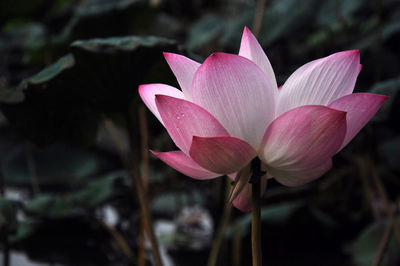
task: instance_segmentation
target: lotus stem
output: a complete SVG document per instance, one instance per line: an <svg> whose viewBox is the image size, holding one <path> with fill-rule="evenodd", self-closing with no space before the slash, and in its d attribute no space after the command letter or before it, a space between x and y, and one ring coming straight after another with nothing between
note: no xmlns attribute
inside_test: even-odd
<svg viewBox="0 0 400 266"><path fill-rule="evenodd" d="M231 182L229 178L227 178L226 183L226 185L225 200L223 213L214 239L208 260L207 266L213 266L217 265L218 256L219 252L223 239L223 235L225 230L229 223L230 218L231 216L232 206L227 200L229 196L230 188L230 184Z"/></svg>
<svg viewBox="0 0 400 266"><path fill-rule="evenodd" d="M143 105L141 104L138 109L139 117L139 123L141 142L141 146L142 168L142 175L144 186L145 191L147 194L148 184L149 161L148 136L146 112L146 111ZM145 248L145 226L142 218L141 222L140 227L138 259L138 266L145 266L146 264L145 257L146 253Z"/></svg>
<svg viewBox="0 0 400 266"><path fill-rule="evenodd" d="M378 247L378 250L374 259L372 266L379 266L382 261L383 258L386 250L387 250L389 242L390 239L394 228L394 225L393 220L392 221L391 219L386 227Z"/></svg>
<svg viewBox="0 0 400 266"><path fill-rule="evenodd" d="M151 216L148 204L148 199L146 194L144 181L139 169L138 160L138 154L139 152L136 146L137 142L137 131L135 130L135 126L133 122L133 117L131 116L129 111L127 111L125 116L129 137L132 154L131 155L132 176L136 185L136 189L139 200L141 211L141 217L143 225L151 244L153 254L154 262L156 266L163 266L158 245L158 242L153 229Z"/></svg>
<svg viewBox="0 0 400 266"><path fill-rule="evenodd" d="M133 265L136 261L135 256L133 252L129 246L126 241L120 233L114 228L103 221L99 221L102 226L107 230L114 239L114 240L116 244L119 248L127 257Z"/></svg>
<svg viewBox="0 0 400 266"><path fill-rule="evenodd" d="M259 0L257 4L256 10L256 14L254 18L253 25L253 32L254 36L258 37L259 34L261 29L264 12L266 3L266 0Z"/></svg>
<svg viewBox="0 0 400 266"><path fill-rule="evenodd" d="M141 217L142 223L147 234L149 238L152 249L154 260L155 266L162 266L162 262L158 246L157 240L154 233L149 209L147 196L144 187L144 182L140 173L138 162L138 150L136 147L136 136L135 127L133 124L132 118L127 111L125 117L128 131L131 149L131 159L125 152L118 133L116 128L111 120L105 120L105 125L107 130L112 138L113 141L116 146L122 160L126 168L130 172L133 182L136 186L136 190L139 200L141 211Z"/></svg>
<svg viewBox="0 0 400 266"><path fill-rule="evenodd" d="M236 221L234 227L233 246L232 245L233 257L233 266L240 266L241 264L241 260L242 242L241 235L242 233L241 226L239 222L240 221Z"/></svg>
<svg viewBox="0 0 400 266"><path fill-rule="evenodd" d="M253 266L262 266L262 262L261 239L261 218L260 205L261 183L261 178L265 173L261 171L261 164L260 159L256 158L251 162L252 171L252 175L250 181L252 185L252 228L251 232L252 254L252 258Z"/></svg>

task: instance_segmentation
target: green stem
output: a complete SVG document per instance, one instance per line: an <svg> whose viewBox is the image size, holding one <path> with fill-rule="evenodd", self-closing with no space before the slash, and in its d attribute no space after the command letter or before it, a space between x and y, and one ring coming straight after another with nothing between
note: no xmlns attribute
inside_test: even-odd
<svg viewBox="0 0 400 266"><path fill-rule="evenodd" d="M261 266L262 264L261 241L261 228L260 201L260 182L257 182L252 184L252 224L252 250L253 262L253 266Z"/></svg>
<svg viewBox="0 0 400 266"><path fill-rule="evenodd" d="M252 162L251 167L252 165L252 175L250 181L252 185L252 230L251 234L252 250L252 258L253 266L262 266L261 236L261 218L260 205L261 183L261 178L265 173L261 171L261 163L259 159L255 158Z"/></svg>
<svg viewBox="0 0 400 266"><path fill-rule="evenodd" d="M143 178L140 172L138 162L138 157L137 139L138 135L133 122L133 118L128 110L125 115L129 137L130 146L131 150L131 155L130 162L126 162L127 166L131 165L131 169L133 180L136 186L136 190L139 200L141 211L141 217L142 223L147 234L149 238L152 249L153 254L154 262L156 266L163 266L158 246L158 242L154 232L152 224L152 220L149 208L149 202L147 196Z"/></svg>
<svg viewBox="0 0 400 266"><path fill-rule="evenodd" d="M3 240L2 238L3 246L3 264L1 265L8 266L10 265L10 252L8 238L8 228L6 228L6 232L5 232Z"/></svg>
<svg viewBox="0 0 400 266"><path fill-rule="evenodd" d="M242 241L241 236L242 232L240 223L238 222L239 221L235 222L234 228L233 245L232 249L233 253L233 266L239 266L241 265L241 261Z"/></svg>
<svg viewBox="0 0 400 266"><path fill-rule="evenodd" d="M218 256L219 252L223 239L223 235L225 230L229 223L230 218L232 209L232 205L226 200L225 203L223 213L214 239L213 242L208 261L207 265L209 266L213 266L217 265ZM226 181L226 186L225 199L229 198L230 186L231 181L228 177Z"/></svg>
<svg viewBox="0 0 400 266"><path fill-rule="evenodd" d="M253 32L254 36L258 37L262 24L263 17L266 3L266 0L259 0L257 4L255 18L254 16L253 27Z"/></svg>

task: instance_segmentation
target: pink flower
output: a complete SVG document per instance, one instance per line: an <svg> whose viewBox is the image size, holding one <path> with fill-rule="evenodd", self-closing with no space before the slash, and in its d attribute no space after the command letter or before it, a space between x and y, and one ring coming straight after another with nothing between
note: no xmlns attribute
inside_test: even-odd
<svg viewBox="0 0 400 266"><path fill-rule="evenodd" d="M247 179L250 175L249 163L257 156L263 163L269 176L287 186L298 186L318 178L332 167L332 157L351 141L354 137L374 115L387 98L386 96L364 93L352 93L361 68L358 51L344 51L307 63L292 74L279 90L273 69L265 53L251 32L246 27L243 33L239 55L216 53L209 56L204 63L200 64L181 55L166 53L164 55L182 90L163 84L149 84L139 86L139 92L142 100L165 127L176 145L181 150L168 152L153 152L153 154L178 171L193 178L203 180L238 172ZM250 211L251 185L245 185L233 202L236 207L243 211Z"/></svg>

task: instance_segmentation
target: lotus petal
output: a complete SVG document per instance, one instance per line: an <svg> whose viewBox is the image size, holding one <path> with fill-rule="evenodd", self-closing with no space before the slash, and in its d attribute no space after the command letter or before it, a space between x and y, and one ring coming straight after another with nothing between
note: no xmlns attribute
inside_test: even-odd
<svg viewBox="0 0 400 266"><path fill-rule="evenodd" d="M321 165L325 164L337 151L340 147L344 139L346 132L346 113L323 106L302 106L287 112L273 121L268 128L265 133L259 155L260 159L267 165L267 168L276 179L280 182L280 177L277 171L271 172L275 169L291 172L296 172L308 171L308 169L317 168ZM291 181L283 181L287 184L291 183L295 184L304 182L296 180ZM297 178L293 174L288 177ZM287 179L288 175L283 178Z"/></svg>
<svg viewBox="0 0 400 266"><path fill-rule="evenodd" d="M361 68L360 61L359 52L355 50L353 51L346 51L333 54L327 57L310 62L301 67L292 74L284 84L278 96L277 111L276 115L278 116L289 110L302 105L328 105L333 101L345 95L351 94L354 88L357 77Z"/></svg>
<svg viewBox="0 0 400 266"><path fill-rule="evenodd" d="M340 149L347 145L358 133L376 113L388 97L386 96L367 93L356 93L350 95L344 96L329 104L329 107L335 109L347 112L346 121L347 119L347 128L346 135Z"/></svg>
<svg viewBox="0 0 400 266"><path fill-rule="evenodd" d="M267 126L273 120L275 111L274 87L273 87L264 73L256 64L243 57L235 55L220 53L213 53L199 68L194 77L192 94L193 102L203 107L216 117L226 129L230 135L244 140L257 149Z"/></svg>
<svg viewBox="0 0 400 266"><path fill-rule="evenodd" d="M246 142L237 138L228 136L222 137L202 137L194 136L190 150L190 157L203 167L215 173L228 174L238 171L245 166L256 156L257 152Z"/></svg>
<svg viewBox="0 0 400 266"><path fill-rule="evenodd" d="M221 175L209 171L205 169L199 165L189 157L182 152L182 151L160 152L151 151L154 155L173 168L183 174L198 180L205 180L212 179Z"/></svg>
<svg viewBox="0 0 400 266"><path fill-rule="evenodd" d="M192 96L191 89L193 77L200 64L184 56L178 54L170 53L164 53L164 56L167 62L174 74L187 100L191 100Z"/></svg>
<svg viewBox="0 0 400 266"><path fill-rule="evenodd" d="M270 62L268 58L260 45L255 37L247 27L245 27L243 33L240 46L239 55L247 58L257 64L264 72L267 76L273 87L277 90L277 84L274 72Z"/></svg>
<svg viewBox="0 0 400 266"><path fill-rule="evenodd" d="M158 111L156 106L155 99L155 95L166 95L177 98L182 99L184 99L184 95L183 95L182 91L179 90L171 86L163 84L146 84L144 85L140 85L139 88L139 92L140 96L145 104L149 109L157 118L160 122L164 125L164 124Z"/></svg>
<svg viewBox="0 0 400 266"><path fill-rule="evenodd" d="M156 95L156 104L161 117L170 136L178 148L188 155L193 136L207 137L228 136L229 135L223 126L208 112L203 108L191 102L173 97L162 95Z"/></svg>

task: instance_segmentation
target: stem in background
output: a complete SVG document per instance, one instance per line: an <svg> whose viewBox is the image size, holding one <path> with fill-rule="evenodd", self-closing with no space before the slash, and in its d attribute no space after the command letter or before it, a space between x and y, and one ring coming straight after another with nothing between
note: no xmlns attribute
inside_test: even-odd
<svg viewBox="0 0 400 266"><path fill-rule="evenodd" d="M5 194L5 182L4 177L1 172L0 170L0 196L4 196Z"/></svg>
<svg viewBox="0 0 400 266"><path fill-rule="evenodd" d="M379 244L378 251L376 255L372 264L372 266L379 266L384 256L383 256L387 248L390 238L392 232L394 227L394 225L392 220L390 220L388 225L386 227L381 240Z"/></svg>
<svg viewBox="0 0 400 266"><path fill-rule="evenodd" d="M344 23L344 19L342 15L341 9L341 5L339 1L340 0L334 0L334 5L335 15L337 19L340 23Z"/></svg>
<svg viewBox="0 0 400 266"><path fill-rule="evenodd" d="M135 130L135 126L133 122L133 117L131 117L129 110L126 110L125 116L129 137L132 154L131 155L131 164L132 176L136 185L136 189L138 196L140 204L142 216L142 221L144 226L152 248L155 266L162 266L162 262L159 249L158 244L152 225L152 221L148 205L148 200L143 179L140 173L138 162L138 150L136 146L137 140L137 131Z"/></svg>
<svg viewBox="0 0 400 266"><path fill-rule="evenodd" d="M144 181L145 189L147 190L148 185L149 163L149 150L148 145L149 141L148 138L147 119L146 114L146 110L143 104L142 103L139 107L139 123L141 142L141 147L142 169L142 176Z"/></svg>
<svg viewBox="0 0 400 266"><path fill-rule="evenodd" d="M233 266L240 266L241 264L241 226L239 222L237 221L234 226L233 246L232 248L233 254Z"/></svg>
<svg viewBox="0 0 400 266"><path fill-rule="evenodd" d="M261 240L261 224L260 201L260 186L261 182L257 182L252 184L252 233L251 240L252 244L253 266L261 266L262 264Z"/></svg>
<svg viewBox="0 0 400 266"><path fill-rule="evenodd" d="M40 193L40 189L38 180L36 167L35 164L34 159L30 151L27 151L26 154L26 159L28 167L30 180L31 182L33 193L34 195L38 195Z"/></svg>
<svg viewBox="0 0 400 266"><path fill-rule="evenodd" d="M145 258L145 229L144 224L142 219L141 221L139 230L139 246L137 264L139 266L144 266L146 265Z"/></svg>
<svg viewBox="0 0 400 266"><path fill-rule="evenodd" d="M375 15L378 19L378 22L375 31L376 38L375 53L381 53L383 49L383 36L382 32L383 26L382 5L382 0L377 0L375 1L376 5L374 9L375 13ZM381 79L381 76L383 64L382 57L378 56L375 62L375 66L374 81L377 82Z"/></svg>
<svg viewBox="0 0 400 266"><path fill-rule="evenodd" d="M226 180L225 203L223 213L213 242L208 261L207 266L213 266L217 265L218 254L222 243L223 238L223 234L227 226L228 226L231 214L232 206L227 200L229 196L230 192L230 188L231 180L227 177Z"/></svg>
<svg viewBox="0 0 400 266"><path fill-rule="evenodd" d="M377 190L385 206L386 212L389 217L390 223L392 225L395 237L397 241L399 246L400 246L400 229L397 222L396 216L391 207L390 204L387 194L381 181L377 174L377 172L372 163L373 162L369 162L369 165L371 165L372 178L377 188Z"/></svg>
<svg viewBox="0 0 400 266"><path fill-rule="evenodd" d="M125 240L118 231L114 228L110 226L103 221L100 221L101 225L109 232L114 239L116 243L123 253L128 257L132 264L135 264L136 259L134 254Z"/></svg>
<svg viewBox="0 0 400 266"><path fill-rule="evenodd" d="M3 251L3 264L1 265L8 266L10 265L10 252L8 238L8 233L5 233L5 235L3 241L3 246L4 244Z"/></svg>
<svg viewBox="0 0 400 266"><path fill-rule="evenodd" d="M253 266L262 266L262 262L261 239L261 216L260 205L261 183L261 177L266 173L261 170L261 164L260 159L256 158L251 162L252 174L250 181L252 185L252 229L251 233L252 251L252 258Z"/></svg>
<svg viewBox="0 0 400 266"><path fill-rule="evenodd" d="M132 153L130 159L124 151L122 144L119 140L119 134L111 120L105 120L105 125L116 146L118 151L120 152L120 156L125 165L126 169L131 173L132 180L136 186L136 190L139 200L141 211L141 219L150 241L153 253L154 258L154 262L156 266L162 266L162 262L156 238L153 230L151 218L150 213L148 206L148 201L144 186L144 183L140 174L137 155L138 155L138 150L135 144L136 137L135 128L131 117L128 111L125 117L126 120L130 143Z"/></svg>
<svg viewBox="0 0 400 266"><path fill-rule="evenodd" d="M10 258L9 254L10 252L9 248L8 235L8 231L6 227L4 238L0 240L2 240L3 244L3 264L1 265L8 266L10 265ZM5 196L5 182L4 177L0 170L0 196L3 197Z"/></svg>
<svg viewBox="0 0 400 266"><path fill-rule="evenodd" d="M141 140L141 148L142 166L141 171L142 169L142 174L144 185L145 192L147 193L148 185L149 160L148 137L146 111L142 103L139 107L139 124ZM146 262L145 261L145 226L142 219L141 221L139 236L139 241L138 262L138 266L145 266Z"/></svg>
<svg viewBox="0 0 400 266"><path fill-rule="evenodd" d="M266 3L266 0L258 0L257 6L256 8L256 12L253 23L253 28L252 26L254 36L258 37L259 33L261 29L264 12Z"/></svg>
<svg viewBox="0 0 400 266"><path fill-rule="evenodd" d="M359 177L360 177L363 189L363 193L366 200L366 202L368 202L375 220L376 221L380 220L380 215L375 203L374 196L374 192L372 189L369 178L369 171L367 168L366 164L362 158L358 157L356 157L354 161L356 164L358 168L359 172Z"/></svg>

